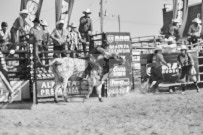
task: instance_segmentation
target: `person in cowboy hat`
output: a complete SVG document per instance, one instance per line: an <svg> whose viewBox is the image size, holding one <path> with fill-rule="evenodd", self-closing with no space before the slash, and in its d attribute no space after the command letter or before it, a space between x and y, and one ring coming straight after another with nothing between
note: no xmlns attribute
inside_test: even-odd
<svg viewBox="0 0 203 135"><path fill-rule="evenodd" d="M47 21L43 20L40 20L40 24L42 28L42 29L44 32L43 40L42 45L43 51L48 51L48 46L51 41L50 38L50 33L48 29L48 25ZM48 58L48 53L44 53L44 57L46 58ZM49 65L49 60L47 59L45 61L46 66L48 63ZM49 67L45 68L48 70Z"/></svg>
<svg viewBox="0 0 203 135"><path fill-rule="evenodd" d="M155 48L153 57L152 58L151 77L152 81L156 81L156 83L152 86L151 87L151 91L154 92L156 91L160 83L163 82L164 78L163 80L162 69L162 65L164 65L168 67L169 67L166 62L162 54L162 47L158 46L159 47Z"/></svg>
<svg viewBox="0 0 203 135"><path fill-rule="evenodd" d="M179 27L178 23L181 22L177 19L172 19L172 23L168 26L165 37L165 38L169 39L167 38L171 37L175 40L177 41L179 38Z"/></svg>
<svg viewBox="0 0 203 135"><path fill-rule="evenodd" d="M189 79L194 82L195 87L198 93L200 91L198 86L197 83L196 72L194 66L194 62L193 58L190 53L187 52L188 48L187 49L186 45L181 45L180 52L180 53L177 58L177 66L178 68L181 67L181 74L178 82L182 83L182 94L184 94L185 90L185 86L186 86L185 84L188 80Z"/></svg>
<svg viewBox="0 0 203 135"><path fill-rule="evenodd" d="M81 40L81 36L79 32L77 31L77 27L73 22L72 24L68 26L71 28L70 35L70 43L69 50L73 51L77 51L78 50L80 46L79 47ZM71 55L76 54L74 53L70 55L72 56L70 57L75 57ZM78 56L77 53L76 55Z"/></svg>
<svg viewBox="0 0 203 135"><path fill-rule="evenodd" d="M82 13L85 13L83 14L85 15L80 18L79 31L81 35L82 38L85 42L82 43L83 49L83 51L86 51L87 47L86 47L90 41L90 37L92 34L93 28L92 19L90 17L91 12L90 9L88 9Z"/></svg>
<svg viewBox="0 0 203 135"><path fill-rule="evenodd" d="M43 51L43 45L42 47L43 38L45 34L40 24L40 20L37 18L36 17L33 21L34 25L30 30L30 41L33 42L35 49L37 58L39 63L41 64L41 60L39 58L42 58L43 56L43 54L39 54L38 53L39 51ZM38 54L39 56L39 57L38 59Z"/></svg>
<svg viewBox="0 0 203 135"><path fill-rule="evenodd" d="M7 22L3 22L1 23L0 38L0 46L3 51L8 51L8 49L10 45L10 41L11 37L10 33L8 29L8 25Z"/></svg>
<svg viewBox="0 0 203 135"><path fill-rule="evenodd" d="M198 39L200 38L201 30L202 30L201 21L199 18L195 18L192 22L194 23L190 25L188 32L189 37L188 38L189 44L193 44L197 43Z"/></svg>
<svg viewBox="0 0 203 135"><path fill-rule="evenodd" d="M20 11L19 15L20 13L20 15L15 21L13 24L13 25L10 31L11 35L11 41L13 44L19 42L19 41L19 35L24 35L25 35L27 31L26 31L25 27L27 24L26 20L25 20L27 17L29 13L27 9L22 9L24 10ZM19 34L18 36L18 31L19 33Z"/></svg>
<svg viewBox="0 0 203 135"><path fill-rule="evenodd" d="M52 38L54 45L54 51L61 51L68 50L68 44L70 36L69 32L68 30L63 28L64 26L64 22L65 24L64 20L60 20L56 23L56 27L51 34L50 38L51 37ZM67 56L66 53L54 53L54 57L56 58L57 57L65 57Z"/></svg>

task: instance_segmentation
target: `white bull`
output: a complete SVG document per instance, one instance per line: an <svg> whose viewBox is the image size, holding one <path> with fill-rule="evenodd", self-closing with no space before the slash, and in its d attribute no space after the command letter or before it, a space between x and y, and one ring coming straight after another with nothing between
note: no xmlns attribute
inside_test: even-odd
<svg viewBox="0 0 203 135"><path fill-rule="evenodd" d="M65 57L63 58L56 58L48 65L52 67L52 70L54 74L55 83L54 90L54 100L57 104L58 100L58 96L57 94L60 87L62 86L64 100L67 102L68 102L68 95L66 90L68 82L71 76L86 71L89 66L90 73L87 79L88 81L89 88L88 89L88 95L85 97L89 98L90 94L91 94L94 87L96 87L96 89L98 96L100 102L102 102L101 93L102 86L105 80L107 79L109 70L104 75L103 68L104 61L100 62L102 61L100 59L99 66L87 60L75 58ZM119 64L123 63L123 59L117 56L115 58L115 56L111 58L113 58L117 61L114 62L119 62Z"/></svg>

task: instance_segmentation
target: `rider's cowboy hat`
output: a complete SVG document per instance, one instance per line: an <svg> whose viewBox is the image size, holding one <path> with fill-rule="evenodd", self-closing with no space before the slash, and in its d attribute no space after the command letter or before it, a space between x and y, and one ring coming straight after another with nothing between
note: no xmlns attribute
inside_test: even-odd
<svg viewBox="0 0 203 135"><path fill-rule="evenodd" d="M27 9L23 9L22 12L21 10L19 14L27 14L28 16L29 13Z"/></svg>
<svg viewBox="0 0 203 135"><path fill-rule="evenodd" d="M178 23L181 22L177 19L172 19L172 22L176 22Z"/></svg>
<svg viewBox="0 0 203 135"><path fill-rule="evenodd" d="M35 18L32 22L36 23L40 23L40 20L37 18Z"/></svg>
<svg viewBox="0 0 203 135"><path fill-rule="evenodd" d="M74 23L70 23L72 24L68 26L72 28L77 28L77 27Z"/></svg>
<svg viewBox="0 0 203 135"><path fill-rule="evenodd" d="M87 10L82 12L85 14L91 14L91 12L89 8L87 9L85 9Z"/></svg>
<svg viewBox="0 0 203 135"><path fill-rule="evenodd" d="M194 18L196 19L192 20L192 22L195 22L199 24L201 23L201 20L198 18Z"/></svg>
<svg viewBox="0 0 203 135"><path fill-rule="evenodd" d="M40 24L43 26L48 26L48 23L44 20L40 20Z"/></svg>
<svg viewBox="0 0 203 135"><path fill-rule="evenodd" d="M161 50L162 52L162 47L160 46L157 47L153 50L156 51Z"/></svg>
<svg viewBox="0 0 203 135"><path fill-rule="evenodd" d="M56 25L63 24L66 22L63 20L59 20L56 24Z"/></svg>
<svg viewBox="0 0 203 135"><path fill-rule="evenodd" d="M186 45L181 45L180 50L187 50L188 49Z"/></svg>

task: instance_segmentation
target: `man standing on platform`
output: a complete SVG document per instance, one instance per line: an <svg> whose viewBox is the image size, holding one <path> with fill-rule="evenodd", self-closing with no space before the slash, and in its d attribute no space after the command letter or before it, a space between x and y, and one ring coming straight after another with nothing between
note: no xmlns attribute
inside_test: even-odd
<svg viewBox="0 0 203 135"><path fill-rule="evenodd" d="M83 51L87 51L87 45L89 48L90 38L90 37L92 34L93 29L92 20L90 17L91 12L90 9L88 9L82 13L84 13L84 16L80 18L79 31L83 40L82 47L83 45Z"/></svg>

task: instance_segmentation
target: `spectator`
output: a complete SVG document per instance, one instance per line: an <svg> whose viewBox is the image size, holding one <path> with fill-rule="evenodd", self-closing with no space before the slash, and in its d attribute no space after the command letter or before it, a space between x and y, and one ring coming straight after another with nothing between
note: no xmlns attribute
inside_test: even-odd
<svg viewBox="0 0 203 135"><path fill-rule="evenodd" d="M188 35L190 36L188 38L189 44L193 44L197 43L198 39L200 38L201 30L202 30L201 21L199 18L195 18L192 22L193 22L189 28Z"/></svg>
<svg viewBox="0 0 203 135"><path fill-rule="evenodd" d="M15 21L12 27L10 33L11 31L11 42L14 44L18 42L19 42L19 35L25 35L26 33L27 32L25 26L26 28L27 23L25 19L26 19L29 13L28 14L28 10L24 9L25 10L20 11L20 15Z"/></svg>
<svg viewBox="0 0 203 135"><path fill-rule="evenodd" d="M77 26L72 23L72 25L70 25L71 29L70 34L70 45L69 50L74 51L80 50L78 49L80 48L81 36L80 34L77 30Z"/></svg>
<svg viewBox="0 0 203 135"><path fill-rule="evenodd" d="M80 18L79 31L84 42L82 43L83 49L83 51L87 51L87 44L89 48L90 37L92 34L93 28L92 23L92 19L90 17L91 12L90 9L88 9L82 13L84 13L84 16Z"/></svg>
<svg viewBox="0 0 203 135"><path fill-rule="evenodd" d="M44 32L41 26L40 25L40 20L37 18L36 17L34 21L33 19L34 26L31 28L30 33L30 40L34 43L35 51L36 54L35 54L37 58L39 63L42 64L40 59L42 59L43 55L38 53L40 52L38 51L43 51L42 42L43 42Z"/></svg>
<svg viewBox="0 0 203 135"><path fill-rule="evenodd" d="M68 50L68 44L70 36L68 30L64 29L63 27L65 22L63 21L65 20L61 20L57 22L56 27L51 34L51 38L53 39L54 47L54 51L61 51ZM61 57L66 57L66 53L58 53L54 53L54 57L57 58L55 57L60 57L60 54L61 54Z"/></svg>
<svg viewBox="0 0 203 135"><path fill-rule="evenodd" d="M175 40L177 41L179 38L179 25L178 27L179 20L177 19L172 19L172 22L169 26L166 32L166 38L170 38L171 37Z"/></svg>
<svg viewBox="0 0 203 135"><path fill-rule="evenodd" d="M9 31L8 30L8 24L6 22L2 22L1 24L0 37L0 42L1 50L4 51L8 51L8 50L10 43L11 36Z"/></svg>
<svg viewBox="0 0 203 135"><path fill-rule="evenodd" d="M48 30L48 24L45 20L41 20L40 22L43 32L44 30L44 35L42 45L42 50L44 51L48 51L48 46L50 42L50 34ZM48 53L44 53L44 57L46 58L45 63L46 65L49 64L48 55Z"/></svg>

